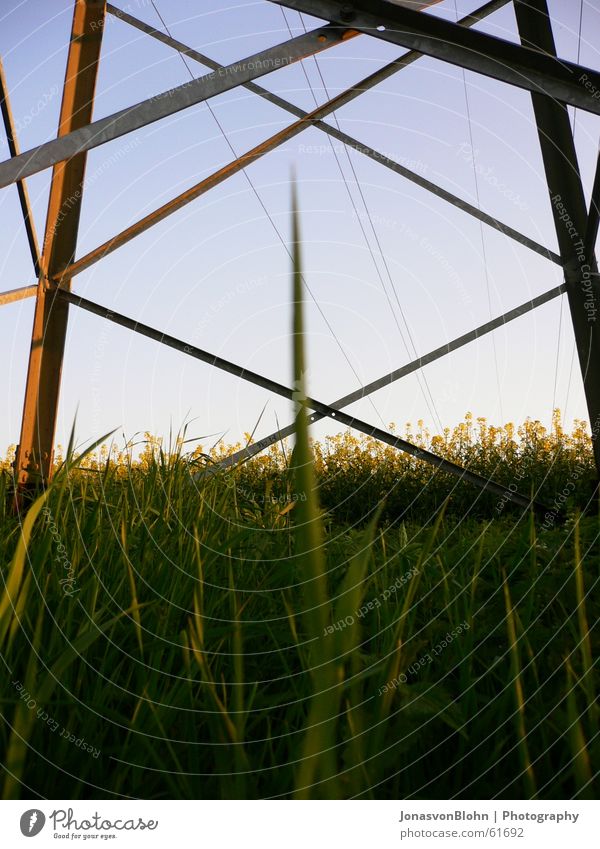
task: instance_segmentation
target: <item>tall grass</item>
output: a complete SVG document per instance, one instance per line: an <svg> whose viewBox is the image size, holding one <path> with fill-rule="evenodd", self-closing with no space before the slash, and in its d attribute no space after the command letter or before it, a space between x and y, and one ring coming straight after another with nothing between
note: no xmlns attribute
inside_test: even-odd
<svg viewBox="0 0 600 849"><path fill-rule="evenodd" d="M306 520L297 505L282 517L267 503L251 512L220 476L194 485L183 463L167 471L153 465L146 475L68 481L63 495L52 489L46 502L76 575L75 595L65 594L57 538L41 515L28 523L27 557L13 558L24 546L17 523L6 522L1 547L4 562L2 603L1 760L11 771L3 792L66 797L109 795L201 797L328 796L423 797L524 796L521 729L515 719L514 641L507 631L503 580L510 589L511 608L518 612L520 703L529 754L541 797L572 796L581 791L599 758L594 695L597 691L598 523L596 517L537 533L536 575L531 574L530 521L457 524L441 516L434 538L434 526L375 524L360 532L324 521L318 567L309 562L312 546L298 538ZM100 750L97 759L60 734L62 728ZM167 482L189 493L174 508L167 493ZM37 703L29 710L17 689L19 682ZM468 623L449 643L445 636Z"/></svg>
<svg viewBox="0 0 600 849"><path fill-rule="evenodd" d="M599 762L597 657L599 516L567 513L563 525L504 513L484 522L462 515L440 495L421 516L399 520L380 497L368 497L369 523L357 530L327 509L319 455L308 439L299 231L295 216L293 277L296 437L292 455L277 480L258 475L249 496L248 467L195 478L181 439L170 451L150 450L141 463L110 463L85 473L68 463L56 483L29 511L22 524L7 512L2 516L0 618L3 792L5 797L280 798L565 798L591 796L598 790L594 766ZM277 499L255 497L260 492L277 493Z"/></svg>

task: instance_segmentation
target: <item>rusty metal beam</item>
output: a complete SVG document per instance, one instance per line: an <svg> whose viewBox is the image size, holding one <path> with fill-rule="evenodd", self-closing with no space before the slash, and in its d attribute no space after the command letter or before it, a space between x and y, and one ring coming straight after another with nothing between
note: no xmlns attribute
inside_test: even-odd
<svg viewBox="0 0 600 849"><path fill-rule="evenodd" d="M55 295L48 287L48 279L63 269L72 261L76 247L87 153L83 153L56 165L53 170L36 302L20 439L15 462L16 485L19 490L45 483L51 477L53 445L68 315L68 302L55 300ZM105 17L105 0L75 0L72 27L57 137L61 138L89 124L91 120ZM69 280L62 284L69 287Z"/></svg>
<svg viewBox="0 0 600 849"><path fill-rule="evenodd" d="M448 473L483 490L491 492L525 509L533 508L544 513L548 508L522 494L437 455L414 444L315 399L307 398L305 402L307 407L322 417L328 417L336 422L361 432L429 464L443 472ZM237 364L210 353L186 342L71 292L57 287L54 291L58 301L72 304L134 332L158 342L289 400L295 400L297 391Z"/></svg>
<svg viewBox="0 0 600 849"><path fill-rule="evenodd" d="M40 254L37 236L32 216L28 190L24 180L17 180L17 188L30 251L36 277L40 275ZM2 61L0 58L0 104L9 150L12 157L18 156L20 152L8 91L7 83Z"/></svg>
<svg viewBox="0 0 600 849"><path fill-rule="evenodd" d="M101 259L234 175L290 139L312 126L316 115L328 114L339 107L330 101L255 147L161 206L77 260L64 271L70 278L88 269ZM547 259L560 265L562 259L553 251L471 204L375 150L333 127L328 127L326 133L426 190ZM54 282L60 282L61 274L54 276Z"/></svg>
<svg viewBox="0 0 600 849"><path fill-rule="evenodd" d="M63 273L71 278L88 269L105 256L111 253L231 177L276 148L313 125L315 115L329 114L338 107L331 101L258 145L147 215L74 262ZM560 255L462 199L372 148L357 141L332 126L327 133L410 181L502 233L506 236L556 264L561 264ZM54 282L61 282L61 273L53 278Z"/></svg>
<svg viewBox="0 0 600 849"><path fill-rule="evenodd" d="M31 297L36 296L38 291L38 285L31 285L2 292L0 294L0 306Z"/></svg>

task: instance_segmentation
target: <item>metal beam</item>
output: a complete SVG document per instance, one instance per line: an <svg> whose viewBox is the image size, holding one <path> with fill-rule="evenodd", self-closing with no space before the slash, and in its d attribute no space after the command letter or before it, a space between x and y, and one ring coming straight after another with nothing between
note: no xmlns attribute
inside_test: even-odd
<svg viewBox="0 0 600 849"><path fill-rule="evenodd" d="M295 400L297 391L261 375L144 324L61 288L57 288L53 290L58 301L75 305L125 328L165 345L289 400ZM521 494L443 458L406 440L396 436L312 398L306 398L306 406L322 416L330 418L343 425L359 431L408 454L483 490L489 491L526 509L533 507L545 512L547 508Z"/></svg>
<svg viewBox="0 0 600 849"><path fill-rule="evenodd" d="M520 317L566 292L566 286L561 284L482 325L372 382L331 403L331 407L338 410L364 398L381 389L389 386L398 380L449 354ZM228 468L249 459L272 445L293 434L296 429L293 423L251 444L218 462L219 468ZM324 417L317 414L310 418L309 424L314 424Z"/></svg>
<svg viewBox="0 0 600 849"><path fill-rule="evenodd" d="M3 305L31 297L37 295L38 289L38 285L32 285L1 292L0 295L0 305Z"/></svg>
<svg viewBox="0 0 600 849"><path fill-rule="evenodd" d="M209 56L196 50L138 19L107 2L107 12L122 21L210 69L218 72L223 66ZM243 87L301 119L307 115L305 111L276 94L253 82L243 83ZM458 26L471 27L508 4L512 0L491 0L478 9L458 21ZM385 80L403 68L422 58L423 54L417 51L409 51L387 65L378 74L378 82ZM347 102L366 90L364 82L347 91L349 98ZM327 133L328 125L319 126L319 121L314 124Z"/></svg>
<svg viewBox="0 0 600 849"><path fill-rule="evenodd" d="M76 246L86 160L84 152L55 166L53 171L34 318L20 439L15 462L15 473L18 490L45 483L52 474L52 457L69 303L55 300L53 292L48 290L48 279L72 261ZM105 16L105 0L75 0L73 20L58 131L59 140L89 123L91 119Z"/></svg>
<svg viewBox="0 0 600 849"><path fill-rule="evenodd" d="M557 254L476 207L411 170L318 118L313 118L311 127L318 129L349 147L379 163L479 220L559 265L561 261ZM333 107L325 113L327 115L350 102L360 95L421 58L423 54L416 51L410 51L364 79L338 96ZM222 67L211 58L153 28L114 6L107 4L107 11L132 26L200 63L216 71ZM244 87L271 103L303 119L307 117L308 113L277 95L254 83L248 83ZM493 0L458 21L459 26L470 27L506 5L511 0ZM81 259L82 267L77 262L73 274L88 267L86 260L92 257L91 253ZM110 252L120 245L110 240L97 250L102 255L102 248L108 246Z"/></svg>
<svg viewBox="0 0 600 849"><path fill-rule="evenodd" d="M148 125L275 70L327 49L359 34L355 30L334 26L324 26L222 68L219 72L213 72L185 83L97 121L84 125L60 138L43 144L9 160L0 163L0 188L16 181Z"/></svg>
<svg viewBox="0 0 600 849"><path fill-rule="evenodd" d="M17 186L18 194L24 220L25 228L36 277L40 275L40 252L32 214L27 186L23 180L17 180ZM0 58L0 103L9 151L12 157L18 156L20 152L8 91L7 83L2 61Z"/></svg>
<svg viewBox="0 0 600 849"><path fill-rule="evenodd" d="M597 326L598 312L600 305L600 292L596 275L598 268L593 253L586 255L584 242L588 221L587 209L567 107L542 94L532 93L532 100L557 237L565 271L568 299L591 426L594 454L599 477L600 473L600 335ZM550 57L556 54L554 40L546 0L515 0L515 10L521 41Z"/></svg>
<svg viewBox="0 0 600 849"><path fill-rule="evenodd" d="M301 116L299 120L226 165L210 176L199 182L77 260L64 271L67 276L72 277L88 269L102 258L120 247L268 153L308 128L316 127L336 139L379 163L535 252L560 265L562 261L557 254L471 204L343 132L325 123L321 119L415 60L419 55L407 54L370 75L357 84L311 112L307 113L256 85L250 83L254 92L274 103L274 96L278 105ZM119 13L129 23L131 16ZM497 8L498 2L483 6ZM207 57L191 56L201 62ZM54 278L55 282L60 282L60 274ZM213 62L217 71L222 67Z"/></svg>
<svg viewBox="0 0 600 849"><path fill-rule="evenodd" d="M481 32L468 30L434 15L397 6L383 0L355 0L351 4L337 0L270 0L275 3L345 26L349 25L374 37L415 50L441 60L533 92L541 93L589 112L600 114L600 102L592 94L600 90L600 72L557 58L555 54L545 54Z"/></svg>
<svg viewBox="0 0 600 849"><path fill-rule="evenodd" d="M387 156L362 143L357 141L344 132L332 127L327 130L329 135L396 173L429 192L510 238L542 256L560 265L560 257L551 250L475 206L409 169Z"/></svg>
<svg viewBox="0 0 600 849"><path fill-rule="evenodd" d="M588 257L594 255L600 221L600 149L599 151L597 161L594 181L592 191L584 241L585 245L585 252Z"/></svg>
<svg viewBox="0 0 600 849"><path fill-rule="evenodd" d="M331 101L258 145L147 215L77 260L53 278L58 283L63 275L71 278L88 269L101 259L234 175L311 126L314 115L328 114L338 107ZM409 180L542 256L560 265L562 259L554 252L472 205L371 148L330 127L333 136Z"/></svg>

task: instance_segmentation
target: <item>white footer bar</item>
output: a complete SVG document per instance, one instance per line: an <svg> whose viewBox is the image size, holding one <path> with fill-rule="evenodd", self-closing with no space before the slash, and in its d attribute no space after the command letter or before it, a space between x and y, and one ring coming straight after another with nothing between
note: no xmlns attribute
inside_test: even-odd
<svg viewBox="0 0 600 849"><path fill-rule="evenodd" d="M290 800L256 801L106 801L102 800L62 801L25 800L0 803L0 831L3 847L79 844L92 845L186 847L216 847L230 849L282 849L366 849L371 846L400 847L483 847L502 846L523 849L538 847L562 849L569 845L596 846L600 821L600 807L597 802L460 801L294 801ZM29 838L35 838L35 843L25 844Z"/></svg>

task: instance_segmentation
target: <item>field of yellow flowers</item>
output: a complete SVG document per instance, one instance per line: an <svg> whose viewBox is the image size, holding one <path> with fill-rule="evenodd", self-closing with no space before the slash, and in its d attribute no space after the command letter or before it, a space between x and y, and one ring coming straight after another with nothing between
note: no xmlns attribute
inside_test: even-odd
<svg viewBox="0 0 600 849"><path fill-rule="evenodd" d="M400 435L413 443L506 486L510 486L548 506L548 521L554 523L564 517L570 508L589 509L597 480L588 423L576 419L570 431L563 429L560 410L555 409L551 429L530 418L517 427L512 422L500 427L467 413L463 421L439 435L431 435L420 420L415 428L408 422ZM515 510L509 502L473 488L373 438L346 431L312 444L315 472L321 505L335 520L347 524L361 524L379 507L385 520L432 517L445 501L447 515L495 518ZM127 478L133 470L142 472L156 461L184 460L193 476L218 466L220 462L253 442L249 433L244 443L199 446L184 455L185 435L167 445L147 432L142 440L119 447L105 444L86 458L81 474L110 472L118 478ZM304 496L294 492L289 467L292 448L286 443L278 443L238 467L225 479L227 487L235 486L239 499L256 504L290 505ZM10 446L0 468L9 475L16 446ZM63 463L62 447L57 447L56 468ZM397 433L396 425L390 424L390 432Z"/></svg>
<svg viewBox="0 0 600 849"><path fill-rule="evenodd" d="M539 421L526 420L519 428L510 423L498 428L467 413L463 422L439 435L432 436L419 421L415 430L408 422L402 435L408 440L460 465L507 486L513 485L522 493L548 505L550 516L563 514L565 507L587 507L595 487L595 469L589 433L585 421L576 421L570 434L562 429L560 411L556 409L551 430L547 431ZM348 431L314 444L315 468L322 506L340 521L353 524L363 522L382 501L384 518L396 520L409 517L424 519L432 516L448 498L448 509L451 514L496 518L512 506L496 496L482 493L372 438L355 435ZM239 479L246 492L259 499L292 497L285 471L289 452L278 447L240 470Z"/></svg>

